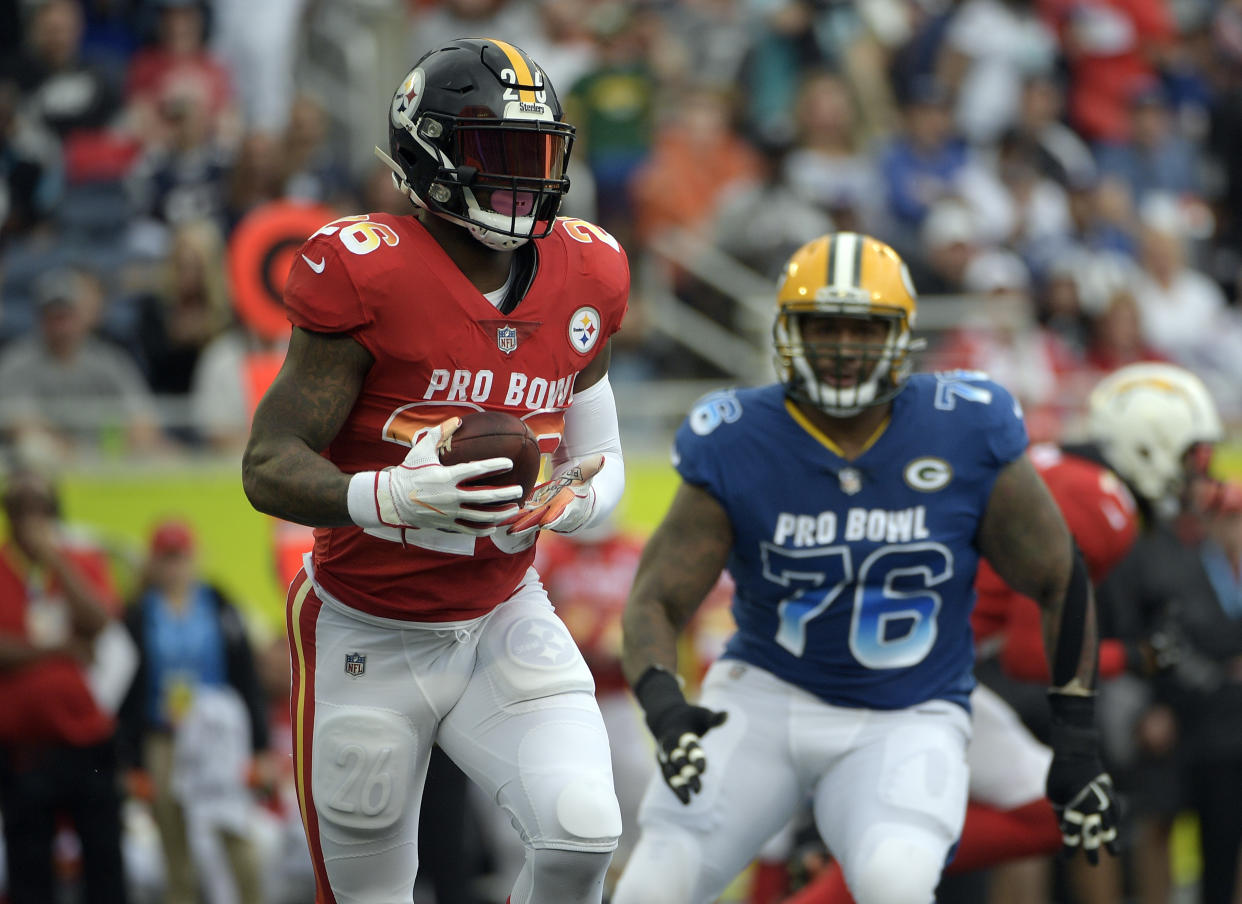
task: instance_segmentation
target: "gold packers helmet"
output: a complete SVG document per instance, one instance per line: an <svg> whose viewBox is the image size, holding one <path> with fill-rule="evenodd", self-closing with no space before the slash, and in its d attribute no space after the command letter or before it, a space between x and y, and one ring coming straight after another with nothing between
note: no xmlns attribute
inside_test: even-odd
<svg viewBox="0 0 1242 904"><path fill-rule="evenodd" d="M901 390L911 371L910 353L923 345L910 337L917 308L916 294L904 261L890 246L869 236L848 232L824 235L804 245L790 257L779 282L774 337L776 370L788 393L837 417L854 415L865 408L888 401ZM804 341L803 326L810 317L856 318L888 325L883 340L874 342ZM850 382L842 377L854 372L858 376Z"/></svg>

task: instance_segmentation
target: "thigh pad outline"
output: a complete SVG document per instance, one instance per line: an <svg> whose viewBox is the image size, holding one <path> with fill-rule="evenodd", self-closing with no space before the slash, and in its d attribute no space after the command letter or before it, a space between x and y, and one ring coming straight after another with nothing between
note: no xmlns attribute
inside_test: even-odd
<svg viewBox="0 0 1242 904"><path fill-rule="evenodd" d="M394 825L406 811L415 770L413 760L418 748L416 732L406 719L391 711L352 707L320 716L316 728L311 783L317 812L322 820L347 829L367 831L381 831Z"/></svg>
<svg viewBox="0 0 1242 904"><path fill-rule="evenodd" d="M492 643L492 676L499 686L505 703L518 703L563 693L582 692L593 695L595 690L593 677L567 628L552 612L524 612L504 627L501 636Z"/></svg>

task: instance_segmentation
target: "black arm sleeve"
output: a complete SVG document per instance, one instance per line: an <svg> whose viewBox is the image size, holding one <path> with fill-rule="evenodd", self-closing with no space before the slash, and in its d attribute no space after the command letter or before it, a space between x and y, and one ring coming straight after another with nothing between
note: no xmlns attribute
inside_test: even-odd
<svg viewBox="0 0 1242 904"><path fill-rule="evenodd" d="M1091 589L1089 576L1081 553L1075 544L1073 551L1071 575L1066 591L1061 617L1057 643L1052 665L1052 685L1059 688L1071 682L1078 671L1087 637L1099 633L1088 630L1089 602ZM1093 674L1092 685L1096 682ZM1098 656L1096 670L1098 673Z"/></svg>

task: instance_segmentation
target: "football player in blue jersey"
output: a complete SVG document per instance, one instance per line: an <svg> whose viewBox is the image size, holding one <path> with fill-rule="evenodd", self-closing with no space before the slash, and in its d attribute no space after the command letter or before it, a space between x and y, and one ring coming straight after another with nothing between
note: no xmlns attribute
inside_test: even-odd
<svg viewBox="0 0 1242 904"><path fill-rule="evenodd" d="M778 289L774 333L779 383L713 394L698 403L675 436L674 464L683 480L664 520L648 543L625 611L623 664L655 739L664 778L648 788L639 817L642 835L615 892L614 904L710 904L809 796L818 826L859 904L928 904L962 827L967 798L973 653L969 617L980 554L1009 584L1042 604L1052 677L1053 756L1046 783L1068 848L1082 848L1090 862L1117 843L1113 786L1098 757L1093 701L1097 651L1094 603L1087 573L1056 505L1029 460L1021 409L1007 391L977 372L911 375L916 295L903 262L890 247L868 236L838 232L811 241L791 256ZM676 638L725 566L734 578L736 633L705 679L698 705L687 701L676 677Z"/></svg>

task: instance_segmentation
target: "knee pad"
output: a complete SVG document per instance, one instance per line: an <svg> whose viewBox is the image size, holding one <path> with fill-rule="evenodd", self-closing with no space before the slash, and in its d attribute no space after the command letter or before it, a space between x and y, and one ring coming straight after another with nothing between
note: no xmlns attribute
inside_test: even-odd
<svg viewBox="0 0 1242 904"><path fill-rule="evenodd" d="M382 831L394 825L405 812L410 797L415 758L418 751L417 736L409 722L398 714L383 710L352 707L338 709L325 715L322 710L316 724L311 771L311 785L316 811L323 822L356 831Z"/></svg>
<svg viewBox="0 0 1242 904"><path fill-rule="evenodd" d="M903 836L885 838L877 844L854 874L849 886L857 904L931 904L944 864L944 854L937 855L931 846Z"/></svg>
<svg viewBox="0 0 1242 904"><path fill-rule="evenodd" d="M692 896L701 858L698 846L691 837L679 832L644 832L628 860L612 897L612 904L696 904Z"/></svg>
<svg viewBox="0 0 1242 904"><path fill-rule="evenodd" d="M499 802L512 814L525 842L530 848L588 851L614 851L622 830L620 810L612 784L606 733L597 717L589 718L592 712L563 706L549 712L547 720L529 729L517 742L518 779L501 788ZM583 698L591 704L594 698Z"/></svg>
<svg viewBox="0 0 1242 904"><path fill-rule="evenodd" d="M563 788L556 801L556 814L559 825L570 835L593 841L616 842L623 830L619 805L611 782L605 773L586 773L575 777Z"/></svg>

